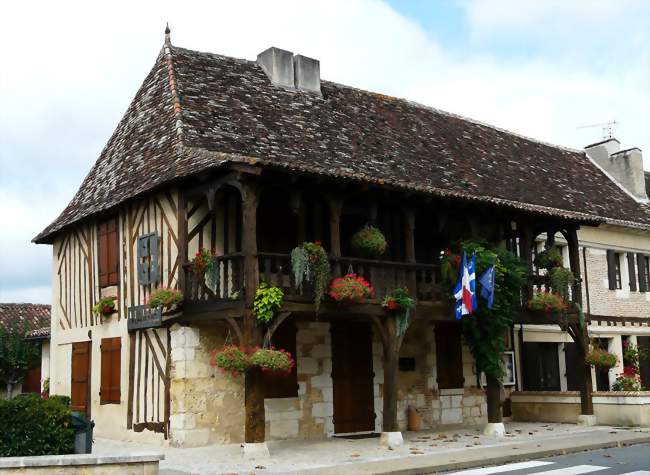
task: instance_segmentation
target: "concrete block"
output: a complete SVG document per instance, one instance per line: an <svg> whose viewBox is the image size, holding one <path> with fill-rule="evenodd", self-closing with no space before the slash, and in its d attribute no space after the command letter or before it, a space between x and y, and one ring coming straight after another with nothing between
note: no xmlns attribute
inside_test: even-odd
<svg viewBox="0 0 650 475"><path fill-rule="evenodd" d="M443 409L441 415L441 424L449 424L462 423L463 419L462 410L461 408L455 408L451 409Z"/></svg>
<svg viewBox="0 0 650 475"><path fill-rule="evenodd" d="M275 421L271 422L270 427L270 436L274 438L290 438L298 436L298 431L299 427L298 420L287 420Z"/></svg>
<svg viewBox="0 0 650 475"><path fill-rule="evenodd" d="M180 430L171 431L171 444L176 447L198 447L207 445L209 441L210 431L209 429L189 429L185 430L179 429Z"/></svg>
<svg viewBox="0 0 650 475"><path fill-rule="evenodd" d="M401 432L382 432L380 436L380 446L387 449L392 450L404 444L404 441Z"/></svg>
<svg viewBox="0 0 650 475"><path fill-rule="evenodd" d="M331 376L332 375L326 374L316 376L312 377L311 380L312 387L317 388L324 388L333 387L333 384Z"/></svg>
<svg viewBox="0 0 650 475"><path fill-rule="evenodd" d="M496 437L504 437L505 433L505 427L503 423L487 423L483 431L484 435Z"/></svg>
<svg viewBox="0 0 650 475"><path fill-rule="evenodd" d="M266 442L259 443L243 443L243 455L244 459L249 460L257 460L268 459L270 456L269 450Z"/></svg>
<svg viewBox="0 0 650 475"><path fill-rule="evenodd" d="M180 413L170 415L170 425L171 429L194 429L196 426L196 419L194 413Z"/></svg>
<svg viewBox="0 0 650 475"><path fill-rule="evenodd" d="M328 402L328 403L325 402L321 403L315 403L312 408L312 417L329 417L333 416L333 404Z"/></svg>
<svg viewBox="0 0 650 475"><path fill-rule="evenodd" d="M328 402L332 402L333 400L333 388L324 388L321 390L322 394L323 401Z"/></svg>
<svg viewBox="0 0 650 475"><path fill-rule="evenodd" d="M311 353L312 357L319 358L331 357L331 345L320 344L319 345L315 345L312 349Z"/></svg>
<svg viewBox="0 0 650 475"><path fill-rule="evenodd" d="M316 359L311 357L299 357L297 360L297 370L298 374L318 374L318 363Z"/></svg>
<svg viewBox="0 0 650 475"><path fill-rule="evenodd" d="M198 328L194 327L185 327L185 346L188 348L197 348L200 344L200 332Z"/></svg>
<svg viewBox="0 0 650 475"><path fill-rule="evenodd" d="M593 426L597 425L597 419L596 415L586 415L582 414L578 416L577 424L583 426Z"/></svg>

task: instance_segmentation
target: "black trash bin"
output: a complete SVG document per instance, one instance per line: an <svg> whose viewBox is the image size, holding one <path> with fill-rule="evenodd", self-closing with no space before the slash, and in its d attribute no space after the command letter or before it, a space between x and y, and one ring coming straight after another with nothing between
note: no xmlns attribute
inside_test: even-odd
<svg viewBox="0 0 650 475"><path fill-rule="evenodd" d="M74 449L74 453L79 454L92 453L93 430L94 422L90 420L83 414L79 412L72 412L71 417L71 427L75 430Z"/></svg>

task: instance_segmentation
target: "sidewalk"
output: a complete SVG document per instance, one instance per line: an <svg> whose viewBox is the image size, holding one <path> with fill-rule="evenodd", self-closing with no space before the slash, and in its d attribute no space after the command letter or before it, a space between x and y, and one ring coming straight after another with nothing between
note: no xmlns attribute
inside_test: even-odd
<svg viewBox="0 0 650 475"><path fill-rule="evenodd" d="M601 426L587 427L565 424L523 423L506 423L507 435L501 439L482 435L479 428L447 428L443 431L408 432L404 434L405 445L394 451L380 448L378 438L353 440L333 439L310 441L293 440L268 442L271 455L270 459L251 462L242 459L240 444L222 445L183 449L98 439L93 450L95 454L151 450L164 452L165 458L160 464L161 474L265 474L296 473L313 475L372 474L390 473L399 474L419 474L461 469L478 466L503 463L627 444L650 442L650 430L614 428Z"/></svg>

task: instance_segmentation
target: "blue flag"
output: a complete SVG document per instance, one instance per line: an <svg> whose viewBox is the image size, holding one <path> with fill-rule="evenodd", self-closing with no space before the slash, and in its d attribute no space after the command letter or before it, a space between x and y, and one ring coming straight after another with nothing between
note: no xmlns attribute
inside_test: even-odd
<svg viewBox="0 0 650 475"><path fill-rule="evenodd" d="M485 271L482 275L479 280L481 284L481 296L488 301L487 305L489 309L492 309L494 299L495 281L495 263Z"/></svg>

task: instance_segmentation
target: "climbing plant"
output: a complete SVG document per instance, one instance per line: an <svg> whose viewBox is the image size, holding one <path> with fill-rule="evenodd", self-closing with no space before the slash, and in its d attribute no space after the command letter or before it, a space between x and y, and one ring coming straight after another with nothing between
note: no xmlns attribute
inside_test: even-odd
<svg viewBox="0 0 650 475"><path fill-rule="evenodd" d="M513 324L513 318L519 310L521 305L521 289L526 280L527 269L520 259L505 249L497 248L490 248L485 242L471 241L465 241L460 244L460 252L465 251L469 257L476 253L476 293L480 294L480 284L478 277L495 263L495 288L494 301L492 309L488 309L486 301L479 297L478 308L471 314L462 318L463 335L475 359L478 372L483 372L489 377L500 379L504 372L502 354L506 349L503 337Z"/></svg>

